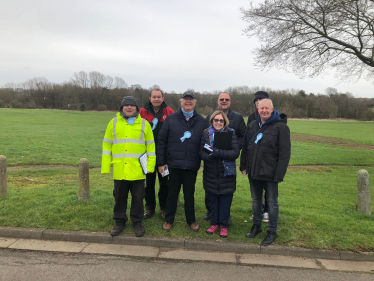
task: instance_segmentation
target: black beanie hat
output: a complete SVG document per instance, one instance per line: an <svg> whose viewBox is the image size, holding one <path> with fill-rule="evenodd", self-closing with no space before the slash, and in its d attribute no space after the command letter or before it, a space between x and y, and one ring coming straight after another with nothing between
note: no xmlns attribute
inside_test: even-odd
<svg viewBox="0 0 374 281"><path fill-rule="evenodd" d="M263 91L259 91L255 93L254 102L254 104L256 100L259 99L265 99L269 98L269 94L267 92Z"/></svg>
<svg viewBox="0 0 374 281"><path fill-rule="evenodd" d="M138 106L136 98L135 98L131 96L125 96L122 101L121 104L120 108L120 112L122 112L123 106L128 105L136 106L137 110L137 111L141 111L140 110Z"/></svg>

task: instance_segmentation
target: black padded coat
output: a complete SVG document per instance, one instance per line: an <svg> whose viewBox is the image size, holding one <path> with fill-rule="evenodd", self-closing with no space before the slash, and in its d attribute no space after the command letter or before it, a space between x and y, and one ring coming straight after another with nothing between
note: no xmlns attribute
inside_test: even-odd
<svg viewBox="0 0 374 281"><path fill-rule="evenodd" d="M232 142L230 150L225 150L219 149L219 158L210 160L208 157L209 153L203 148L205 144L210 144L209 138L208 129L205 129L201 138L200 149L200 156L204 162L203 179L203 186L206 192L213 194L231 194L235 192L236 188L236 176L230 176L224 177L224 171L223 160L230 160L234 161L238 158L240 153L239 144L236 135L232 133ZM233 129L225 127L223 131L226 132Z"/></svg>
<svg viewBox="0 0 374 281"><path fill-rule="evenodd" d="M157 167L168 164L168 167L180 169L199 170L201 161L199 153L201 136L203 132L209 125L203 117L194 110L193 116L187 121L181 109L180 110L169 115L166 119L159 133L156 154ZM186 139L182 142L180 138L183 137L186 131L191 131L191 137Z"/></svg>
<svg viewBox="0 0 374 281"><path fill-rule="evenodd" d="M270 124L262 131L263 135L262 139L256 145L254 136L260 129L258 120L252 121L248 126L244 139L242 152L240 160L240 171L246 170L248 177L252 179L263 180L274 182L281 182L285 176L290 159L291 151L290 130L286 124L287 116L281 113L280 117Z"/></svg>

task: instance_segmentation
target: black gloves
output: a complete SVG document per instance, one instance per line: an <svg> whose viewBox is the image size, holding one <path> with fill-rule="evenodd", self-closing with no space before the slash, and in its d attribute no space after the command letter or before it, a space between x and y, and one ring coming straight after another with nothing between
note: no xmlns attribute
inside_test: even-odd
<svg viewBox="0 0 374 281"><path fill-rule="evenodd" d="M219 157L219 150L217 148L213 148L213 152L212 153L208 155L208 158L211 160L215 159Z"/></svg>

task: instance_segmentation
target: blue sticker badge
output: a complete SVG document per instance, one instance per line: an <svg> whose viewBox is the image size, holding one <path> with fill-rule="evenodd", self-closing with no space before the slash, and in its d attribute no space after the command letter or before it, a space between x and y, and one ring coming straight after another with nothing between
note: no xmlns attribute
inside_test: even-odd
<svg viewBox="0 0 374 281"><path fill-rule="evenodd" d="M155 117L152 121L153 125L152 129L153 131L156 127L158 123L158 119L156 118Z"/></svg>
<svg viewBox="0 0 374 281"><path fill-rule="evenodd" d="M261 140L263 136L262 132L261 134L260 132L257 136L255 143L257 144L259 140Z"/></svg>
<svg viewBox="0 0 374 281"><path fill-rule="evenodd" d="M181 138L180 138L182 143L183 142L185 142L183 141L187 138L190 138L191 137L191 133L188 131L187 130L184 134L185 135Z"/></svg>
<svg viewBox="0 0 374 281"><path fill-rule="evenodd" d="M130 125L133 125L135 122L135 118L131 117L127 119L127 123Z"/></svg>

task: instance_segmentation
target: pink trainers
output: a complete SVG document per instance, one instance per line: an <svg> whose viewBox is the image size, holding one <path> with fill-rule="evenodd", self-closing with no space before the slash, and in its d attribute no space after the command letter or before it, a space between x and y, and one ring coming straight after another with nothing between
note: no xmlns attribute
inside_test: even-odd
<svg viewBox="0 0 374 281"><path fill-rule="evenodd" d="M222 227L221 225L220 230L220 237L225 238L228 236L228 229L226 227Z"/></svg>
<svg viewBox="0 0 374 281"><path fill-rule="evenodd" d="M211 225L211 227L205 232L208 234L212 234L217 230L219 226L217 225Z"/></svg>

